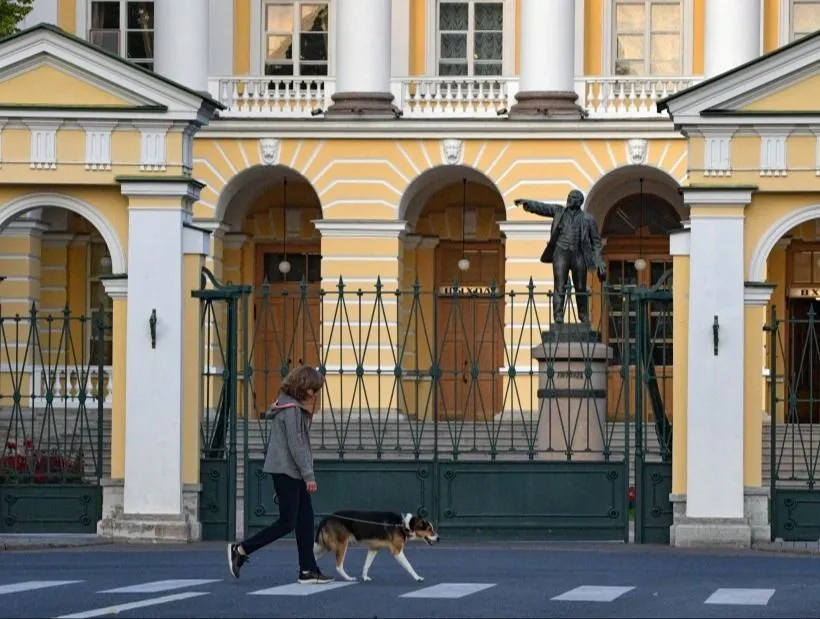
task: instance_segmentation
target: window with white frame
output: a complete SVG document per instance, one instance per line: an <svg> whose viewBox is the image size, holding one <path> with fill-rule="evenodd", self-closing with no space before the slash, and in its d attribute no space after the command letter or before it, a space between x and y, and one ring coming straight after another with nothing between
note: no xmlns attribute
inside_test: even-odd
<svg viewBox="0 0 820 619"><path fill-rule="evenodd" d="M106 244L102 239L94 237L88 247L88 263L87 316L93 318L102 309L104 313L106 329L103 338L104 344L102 364L106 366L112 365L113 353L112 344L113 304L112 300L105 291L101 276L111 275L111 261ZM88 363L93 367L99 365L99 357L97 347L97 339L93 319L86 322L85 332L88 354Z"/></svg>
<svg viewBox="0 0 820 619"><path fill-rule="evenodd" d="M792 0L791 13L790 36L790 40L795 40L811 34L820 28L820 1L816 0Z"/></svg>
<svg viewBox="0 0 820 619"><path fill-rule="evenodd" d="M637 76L651 76L682 75L683 66L683 2L679 0L613 0L615 5L613 22L614 36L614 75Z"/></svg>
<svg viewBox="0 0 820 619"><path fill-rule="evenodd" d="M263 21L263 30L264 70L266 75L275 76L327 76L329 64L329 2L285 2L271 1L264 4ZM347 33L351 36L358 36L354 33Z"/></svg>
<svg viewBox="0 0 820 619"><path fill-rule="evenodd" d="M503 60L504 0L439 0L437 16L438 30L437 44L438 72L439 76L502 76Z"/></svg>
<svg viewBox="0 0 820 619"><path fill-rule="evenodd" d="M153 71L154 49L154 1L113 0L91 0L90 5L90 16L88 40L93 43L112 53L119 55L148 69Z"/></svg>

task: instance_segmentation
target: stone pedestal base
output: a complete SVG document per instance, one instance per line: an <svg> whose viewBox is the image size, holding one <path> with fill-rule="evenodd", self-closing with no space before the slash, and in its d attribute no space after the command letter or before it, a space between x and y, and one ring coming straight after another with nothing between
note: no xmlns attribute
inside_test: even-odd
<svg viewBox="0 0 820 619"><path fill-rule="evenodd" d="M768 510L768 489L757 487L744 489L744 517L740 519L717 519L687 518L686 513L686 495L669 495L673 508L673 524L670 530L670 545L676 547L721 546L748 548L758 543L769 542L771 533Z"/></svg>
<svg viewBox="0 0 820 619"><path fill-rule="evenodd" d="M399 110L392 103L394 96L390 93L373 93L365 92L361 93L350 92L346 93L337 93L330 96L333 102L324 113L325 118L342 118L346 119L359 118L370 120L389 119L396 119L399 115Z"/></svg>
<svg viewBox="0 0 820 619"><path fill-rule="evenodd" d="M98 524L98 535L113 541L128 542L174 543L189 543L201 540L201 527L199 521L193 522L183 516L137 514L121 514L120 517L101 520Z"/></svg>
<svg viewBox="0 0 820 619"><path fill-rule="evenodd" d="M585 112L576 102L578 95L572 91L541 92L535 91L519 92L515 96L517 102L509 111L509 118L514 119L545 119L578 120L586 116Z"/></svg>
<svg viewBox="0 0 820 619"><path fill-rule="evenodd" d="M607 392L607 364L612 355L611 347L600 342L600 334L583 325L554 325L552 330L542 334L542 344L532 349L532 353L539 363L539 408L541 419L538 427L537 444L539 459L566 461L570 456L572 461L601 460L606 432Z"/></svg>
<svg viewBox="0 0 820 619"><path fill-rule="evenodd" d="M102 483L103 487L103 501L102 518L97 525L97 536L117 541L148 542L177 542L186 543L201 541L201 526L198 516L200 485L185 485L183 489L183 516L159 515L125 514L123 509L124 481L120 479L104 479Z"/></svg>

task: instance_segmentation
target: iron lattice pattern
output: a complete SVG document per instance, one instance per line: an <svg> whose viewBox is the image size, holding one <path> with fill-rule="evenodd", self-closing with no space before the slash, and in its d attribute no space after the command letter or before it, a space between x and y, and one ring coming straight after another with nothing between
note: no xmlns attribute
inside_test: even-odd
<svg viewBox="0 0 820 619"><path fill-rule="evenodd" d="M671 450L672 327L671 292L626 287L590 294L591 328L600 337L568 344L551 324L553 295L530 286L522 292L501 291L494 285L479 289L454 286L436 291L422 290L418 283L407 290L387 290L378 280L371 289L350 289L341 278L334 289L318 289L303 283L286 291L265 286L260 290L216 284L200 293L207 360L203 384L202 440L208 456L219 457L233 443L253 458L263 457L268 437L264 412L274 400L283 377L297 365L305 362L321 369L327 381L311 430L316 459L417 460L494 460L623 461L630 450L640 449L645 458L668 461ZM569 323L578 322L575 303L570 302L567 314ZM234 305L221 302L227 290L237 295Z"/></svg>
<svg viewBox="0 0 820 619"><path fill-rule="evenodd" d="M104 418L104 403L109 377L103 366L105 321L102 309L91 316L72 316L68 308L59 313L43 313L34 304L26 315L0 315L0 436L3 440L3 456L0 462L0 486L72 484L97 484L103 473L103 438L111 417Z"/></svg>

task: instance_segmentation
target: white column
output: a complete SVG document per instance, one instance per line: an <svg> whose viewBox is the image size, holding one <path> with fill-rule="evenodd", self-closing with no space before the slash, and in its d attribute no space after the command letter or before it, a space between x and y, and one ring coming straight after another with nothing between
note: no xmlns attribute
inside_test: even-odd
<svg viewBox="0 0 820 619"><path fill-rule="evenodd" d="M154 30L155 50L154 67L156 72L171 80L198 91L207 92L208 63L209 59L209 0L154 0ZM232 32L232 24L226 24L225 28Z"/></svg>
<svg viewBox="0 0 820 619"><path fill-rule="evenodd" d="M392 101L393 97L390 93L391 61L392 6L390 0L335 0L337 4L336 43L336 93L332 96L334 104L328 108L326 115L362 116L393 115Z"/></svg>
<svg viewBox="0 0 820 619"><path fill-rule="evenodd" d="M575 0L521 0L521 12L520 91L574 91L575 61Z"/></svg>
<svg viewBox="0 0 820 619"><path fill-rule="evenodd" d="M706 78L712 77L758 57L761 52L761 8L759 0L706 0L705 17L705 38L704 71Z"/></svg>
<svg viewBox="0 0 820 619"><path fill-rule="evenodd" d="M510 118L525 117L580 118L581 110L575 103L577 96L574 89L575 65L575 24L576 8L574 0L521 0L521 42L519 91L516 95L517 102L510 110Z"/></svg>
<svg viewBox="0 0 820 619"><path fill-rule="evenodd" d="M127 516L167 517L169 521L181 520L183 512L182 446L183 380L183 295L191 292L183 290L183 261L191 204L199 198L199 186L188 182L166 183L127 182L122 184L122 193L129 196L128 289L126 368L125 470L124 511ZM152 344L150 318L156 312L156 341ZM153 206L161 197L168 200L168 207ZM142 196L151 197L150 206L139 203Z"/></svg>
<svg viewBox="0 0 820 619"><path fill-rule="evenodd" d="M732 188L684 189L684 200L690 207L690 274L688 339L687 484L686 518L691 522L676 531L676 543L681 546L682 536L689 542L712 543L728 542L749 544L750 530L744 516L744 208L751 200L752 189ZM715 353L714 322L718 318L717 349Z"/></svg>

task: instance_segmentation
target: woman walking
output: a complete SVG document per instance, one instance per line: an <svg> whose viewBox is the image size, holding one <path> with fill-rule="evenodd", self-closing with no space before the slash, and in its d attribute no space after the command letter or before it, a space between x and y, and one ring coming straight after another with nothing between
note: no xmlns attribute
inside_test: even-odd
<svg viewBox="0 0 820 619"><path fill-rule="evenodd" d="M278 397L264 416L270 421L270 433L263 471L272 475L274 488L279 504L279 519L246 540L228 545L228 560L230 573L236 578L251 554L295 530L299 564L298 583L303 584L326 584L333 580L320 572L313 553L314 533L314 517L311 494L317 491L309 433L311 420L324 382L323 376L314 368L303 365L292 370L283 380Z"/></svg>

